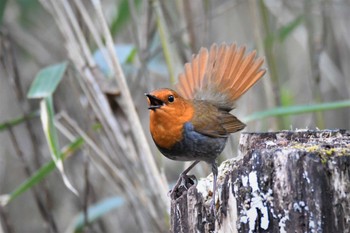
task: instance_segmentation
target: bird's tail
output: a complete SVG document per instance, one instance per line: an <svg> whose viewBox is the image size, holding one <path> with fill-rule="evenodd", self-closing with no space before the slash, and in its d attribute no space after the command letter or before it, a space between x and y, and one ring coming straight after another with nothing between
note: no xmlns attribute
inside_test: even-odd
<svg viewBox="0 0 350 233"><path fill-rule="evenodd" d="M218 106L225 108L232 108L236 100L241 96L265 74L266 70L261 68L264 61L264 58L256 58L256 50L245 55L246 46L237 47L235 43L228 45L224 43L219 46L217 44L213 44L209 51L205 48L201 48L198 54L193 56L191 63L185 64L185 71L180 74L176 88L180 95L187 99L207 100Z"/></svg>

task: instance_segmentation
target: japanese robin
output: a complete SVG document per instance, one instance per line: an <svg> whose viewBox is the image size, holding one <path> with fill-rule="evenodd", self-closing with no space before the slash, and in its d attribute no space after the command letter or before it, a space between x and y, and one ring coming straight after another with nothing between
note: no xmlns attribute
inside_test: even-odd
<svg viewBox="0 0 350 233"><path fill-rule="evenodd" d="M237 47L234 43L230 45L223 44L219 45L213 44L210 49L201 48L198 54L193 56L191 63L185 64L184 72L180 74L174 90L166 88L155 90L147 94L150 113L150 131L155 144L163 155L170 159L180 161L194 161L181 175L172 192L178 187L181 181L194 166L201 161L205 161L211 165L213 174L213 190L212 209L214 208L217 176L218 172L216 159L223 150L230 134L242 130L246 125L229 112L234 109L235 101L240 97L265 74L265 69L261 68L264 58L256 58L256 50L245 56L245 46Z"/></svg>

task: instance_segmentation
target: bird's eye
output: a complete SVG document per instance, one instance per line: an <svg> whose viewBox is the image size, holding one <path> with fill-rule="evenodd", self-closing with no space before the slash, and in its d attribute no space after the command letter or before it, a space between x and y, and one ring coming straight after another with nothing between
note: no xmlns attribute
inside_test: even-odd
<svg viewBox="0 0 350 233"><path fill-rule="evenodd" d="M172 95L171 94L168 98L169 103L170 102L173 102L174 100L174 96Z"/></svg>

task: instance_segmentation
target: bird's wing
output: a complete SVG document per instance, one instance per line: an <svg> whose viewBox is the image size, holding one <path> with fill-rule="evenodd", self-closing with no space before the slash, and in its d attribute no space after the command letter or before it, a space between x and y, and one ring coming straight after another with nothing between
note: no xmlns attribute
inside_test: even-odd
<svg viewBox="0 0 350 233"><path fill-rule="evenodd" d="M204 101L196 101L195 106L194 104L195 110L195 117L191 121L195 131L208 136L215 137L226 137L230 134L242 130L246 125L232 115L226 111L220 110L216 107Z"/></svg>
<svg viewBox="0 0 350 233"><path fill-rule="evenodd" d="M219 46L213 43L209 51L205 48L201 48L198 54L194 55L190 63L185 64L184 72L179 75L179 79L176 88L179 94L186 99L206 100L217 106L227 109L232 109L235 101L262 77L266 71L261 68L264 58L256 58L256 50L245 55L245 46L237 47L235 43L228 45L224 43Z"/></svg>

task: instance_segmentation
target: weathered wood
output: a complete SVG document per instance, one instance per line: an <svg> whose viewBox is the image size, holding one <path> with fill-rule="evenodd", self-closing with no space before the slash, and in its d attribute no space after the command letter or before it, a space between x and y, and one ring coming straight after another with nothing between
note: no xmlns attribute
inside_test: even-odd
<svg viewBox="0 0 350 233"><path fill-rule="evenodd" d="M193 185L187 189L178 190L177 197L173 197L171 204L171 232L350 232L350 132L343 130L325 130L323 131L286 131L274 133L244 133L241 137L239 158L226 161L219 167L218 193L216 203L216 217L212 215L209 210L211 198L212 176L199 181L197 186Z"/></svg>

